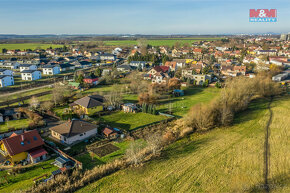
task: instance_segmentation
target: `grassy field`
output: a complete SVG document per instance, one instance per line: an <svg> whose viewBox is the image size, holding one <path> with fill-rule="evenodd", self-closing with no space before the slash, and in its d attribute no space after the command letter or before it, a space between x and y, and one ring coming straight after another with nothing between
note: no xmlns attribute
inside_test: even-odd
<svg viewBox="0 0 290 193"><path fill-rule="evenodd" d="M221 89L208 87L209 88L195 87L190 87L192 88L187 88L185 91L185 95L180 97L176 97L165 99L159 101L159 105L157 105L157 110L161 112L164 112L169 111L170 107L174 116L181 117L185 115L193 105L200 103L205 103L210 101L218 95Z"/></svg>
<svg viewBox="0 0 290 193"><path fill-rule="evenodd" d="M161 157L146 164L138 168L129 168L118 172L93 183L78 191L79 192L259 192L259 188L263 182L263 159L264 137L264 129L269 118L269 111L267 107L269 101L265 99L252 102L249 109L239 114L235 120L233 126L226 128L219 128L203 134L196 133L187 138L178 141L166 148ZM272 103L273 116L273 120L270 127L271 131L270 138L270 186L272 192L290 192L289 170L290 166L289 157L290 153L289 149L290 97L277 99Z"/></svg>
<svg viewBox="0 0 290 193"><path fill-rule="evenodd" d="M154 115L145 113L125 113L121 111L120 112L112 113L114 114L102 116L99 120L104 123L108 123L109 125L114 127L123 129L127 130L131 130L139 127L142 126L163 120L167 119L167 117L158 115Z"/></svg>
<svg viewBox="0 0 290 193"><path fill-rule="evenodd" d="M20 191L26 189L30 187L34 184L33 179L43 175L46 174L50 175L52 171L56 170L58 168L50 164L55 160L52 159L47 161L46 161L29 168L27 168L27 170L22 173L14 175L8 175L7 171L0 171L0 181L1 183L0 188L0 192L11 192ZM6 177L8 181L8 185L5 179Z"/></svg>
<svg viewBox="0 0 290 193"><path fill-rule="evenodd" d="M29 124L30 121L27 119L23 119L19 120L12 120L8 121L8 124L7 122L3 123L0 123L0 132L4 132L8 130L9 128L13 128L17 129L22 128L27 128Z"/></svg>
<svg viewBox="0 0 290 193"><path fill-rule="evenodd" d="M31 49L33 50L39 47L43 49L46 49L51 47L54 48L63 47L63 45L52 44L48 44L32 43L25 43L21 44L0 44L0 53L2 53L2 49L13 50L18 49L22 50Z"/></svg>
<svg viewBox="0 0 290 193"><path fill-rule="evenodd" d="M147 42L149 45L156 46L173 46L176 42L180 42L181 45L188 43L190 44L194 42L199 41L205 40L210 41L221 39L222 38L181 38L179 39L163 39L151 40L147 40ZM137 40L116 40L114 41L105 41L103 42L107 45L120 46L131 46L139 44Z"/></svg>

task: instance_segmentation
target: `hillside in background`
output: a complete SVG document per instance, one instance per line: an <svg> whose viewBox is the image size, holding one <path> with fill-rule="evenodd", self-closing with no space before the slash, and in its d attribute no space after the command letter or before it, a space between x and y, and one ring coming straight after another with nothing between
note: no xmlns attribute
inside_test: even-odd
<svg viewBox="0 0 290 193"><path fill-rule="evenodd" d="M233 126L226 128L220 128L201 134L196 133L187 138L178 141L171 145L162 153L161 157L148 163L138 168L131 168L123 170L95 182L77 192L258 192L262 189L264 164L264 151L265 129L270 116L270 112L268 108L269 100L265 99L261 99L252 102L248 110L237 115ZM290 178L289 167L290 169L289 131L290 97L284 97L282 98L275 98L271 105L273 113L272 121L270 125L270 162L269 183L272 192L290 192Z"/></svg>

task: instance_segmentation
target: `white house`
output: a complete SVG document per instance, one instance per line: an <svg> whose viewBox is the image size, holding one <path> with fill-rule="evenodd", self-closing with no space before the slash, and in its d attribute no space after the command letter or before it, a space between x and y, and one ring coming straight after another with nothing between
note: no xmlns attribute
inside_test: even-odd
<svg viewBox="0 0 290 193"><path fill-rule="evenodd" d="M133 67L140 68L142 69L145 68L146 64L146 62L144 61L131 61L129 65Z"/></svg>
<svg viewBox="0 0 290 193"><path fill-rule="evenodd" d="M22 81L23 80L36 80L41 79L41 71L35 70L25 70L21 72Z"/></svg>
<svg viewBox="0 0 290 193"><path fill-rule="evenodd" d="M101 61L102 60L110 60L115 61L116 59L116 55L112 54L104 53L105 54L100 54L99 56Z"/></svg>
<svg viewBox="0 0 290 193"><path fill-rule="evenodd" d="M92 137L96 135L98 131L98 126L82 120L77 120L73 119L68 121L64 123L51 128L50 127L51 135L51 136L60 142L63 143L70 145L73 144L80 142L88 138Z"/></svg>
<svg viewBox="0 0 290 193"><path fill-rule="evenodd" d="M20 64L18 62L10 61L6 61L4 62L0 62L0 67L8 68L13 69L18 69Z"/></svg>
<svg viewBox="0 0 290 193"><path fill-rule="evenodd" d="M37 70L37 66L33 64L23 64L21 65L20 66L20 72L27 70Z"/></svg>
<svg viewBox="0 0 290 193"><path fill-rule="evenodd" d="M4 87L14 85L14 80L13 76L4 75L0 75L0 87Z"/></svg>
<svg viewBox="0 0 290 193"><path fill-rule="evenodd" d="M13 76L13 71L8 69L0 69L0 75L4 75Z"/></svg>
<svg viewBox="0 0 290 193"><path fill-rule="evenodd" d="M43 74L46 75L52 75L59 74L60 72L60 68L59 66L47 65L42 68L43 70Z"/></svg>

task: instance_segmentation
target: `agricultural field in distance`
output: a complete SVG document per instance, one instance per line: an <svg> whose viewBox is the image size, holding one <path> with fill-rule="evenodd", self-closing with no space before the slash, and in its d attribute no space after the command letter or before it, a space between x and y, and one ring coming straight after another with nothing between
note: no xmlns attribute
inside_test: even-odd
<svg viewBox="0 0 290 193"><path fill-rule="evenodd" d="M63 45L51 44L32 43L23 43L21 44L0 44L0 53L2 53L2 49L12 50L19 49L23 51L23 50L30 49L34 50L35 49L39 47L42 49L46 49L51 47L54 48L63 47Z"/></svg>
<svg viewBox="0 0 290 193"><path fill-rule="evenodd" d="M173 39L148 39L147 42L149 45L156 46L173 46L176 42L180 42L182 45L186 43L188 43L190 44L197 41L207 40L208 41L218 40L222 38L183 38L177 39L179 38L175 38ZM111 41L105 41L103 42L107 45L116 46L129 46L138 45L137 40L115 40Z"/></svg>
<svg viewBox="0 0 290 193"><path fill-rule="evenodd" d="M188 137L175 142L165 149L160 158L156 159L137 168L130 168L119 171L111 175L101 179L79 190L78 193L87 192L261 192L261 188L263 183L263 175L264 129L269 119L270 113L268 109L269 100L265 99L260 99L252 102L249 109L237 115L233 126L225 128L218 128L205 133L195 133ZM289 97L277 98L272 103L273 118L270 127L270 163L269 184L272 192L290 192L289 172L290 164L289 139L289 131L290 97Z"/></svg>

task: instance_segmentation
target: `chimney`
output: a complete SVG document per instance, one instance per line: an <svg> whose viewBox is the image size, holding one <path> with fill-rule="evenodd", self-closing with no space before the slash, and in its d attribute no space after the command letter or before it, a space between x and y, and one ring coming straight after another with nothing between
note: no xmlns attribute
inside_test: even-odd
<svg viewBox="0 0 290 193"><path fill-rule="evenodd" d="M25 139L23 134L22 133L21 138L21 139L23 143Z"/></svg>

